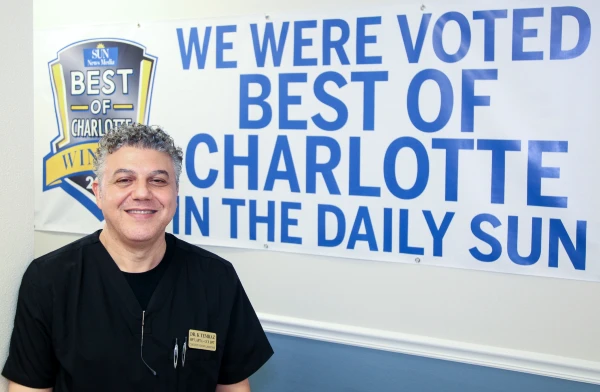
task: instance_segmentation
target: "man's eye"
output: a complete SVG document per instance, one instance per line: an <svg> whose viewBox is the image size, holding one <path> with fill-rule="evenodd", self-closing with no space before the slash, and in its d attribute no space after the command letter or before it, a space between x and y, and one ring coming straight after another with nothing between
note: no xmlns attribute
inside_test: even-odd
<svg viewBox="0 0 600 392"><path fill-rule="evenodd" d="M116 182L120 184L125 184L131 182L131 180L126 178L120 178L122 179L118 179Z"/></svg>
<svg viewBox="0 0 600 392"><path fill-rule="evenodd" d="M166 180L162 179L153 179L152 182L156 184L161 185L167 184Z"/></svg>

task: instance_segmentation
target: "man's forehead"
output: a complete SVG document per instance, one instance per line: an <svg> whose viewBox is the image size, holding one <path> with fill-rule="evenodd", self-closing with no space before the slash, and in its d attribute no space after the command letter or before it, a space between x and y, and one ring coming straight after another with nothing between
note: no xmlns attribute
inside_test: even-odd
<svg viewBox="0 0 600 392"><path fill-rule="evenodd" d="M160 174L161 171L167 174L174 171L173 163L170 155L165 152L158 151L151 149L146 149L126 146L106 156L106 168L108 172L115 174L119 172L127 172L140 174L143 173L149 173Z"/></svg>
<svg viewBox="0 0 600 392"><path fill-rule="evenodd" d="M141 148L135 147L125 146L111 153L107 154L106 160L114 161L127 160L135 162L146 161L155 161L159 162L166 161L172 162L171 156L167 152L150 149Z"/></svg>

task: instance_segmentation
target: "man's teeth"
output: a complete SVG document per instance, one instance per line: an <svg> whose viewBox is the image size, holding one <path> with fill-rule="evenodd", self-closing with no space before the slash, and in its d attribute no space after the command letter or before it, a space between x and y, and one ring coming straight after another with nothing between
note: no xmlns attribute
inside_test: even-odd
<svg viewBox="0 0 600 392"><path fill-rule="evenodd" d="M151 210L130 210L127 212L135 214L150 214L155 212Z"/></svg>

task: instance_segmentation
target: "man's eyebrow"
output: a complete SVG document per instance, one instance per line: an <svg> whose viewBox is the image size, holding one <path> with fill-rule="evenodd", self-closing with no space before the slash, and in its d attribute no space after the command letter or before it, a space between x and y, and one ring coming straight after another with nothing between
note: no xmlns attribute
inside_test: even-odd
<svg viewBox="0 0 600 392"><path fill-rule="evenodd" d="M134 170L122 168L118 169L113 173L112 178L116 178L119 174L123 174L132 176L136 176L137 174ZM150 177L162 175L167 176L165 177L170 178L168 171L160 169L159 170L155 170L149 173L148 176Z"/></svg>
<svg viewBox="0 0 600 392"><path fill-rule="evenodd" d="M152 176L155 175L164 175L168 177L169 177L169 173L165 170L156 170L152 171L152 172L148 174Z"/></svg>
<svg viewBox="0 0 600 392"><path fill-rule="evenodd" d="M113 173L113 177L119 174L125 173L124 174L134 175L136 174L135 171L129 169L121 168L119 169L118 169Z"/></svg>
<svg viewBox="0 0 600 392"><path fill-rule="evenodd" d="M136 172L130 169L120 168L122 169L118 169L113 173L113 177L114 176L118 174L125 174L134 175L137 173ZM160 170L155 170L149 173L149 176L162 175L169 177L169 175L168 171L159 169Z"/></svg>

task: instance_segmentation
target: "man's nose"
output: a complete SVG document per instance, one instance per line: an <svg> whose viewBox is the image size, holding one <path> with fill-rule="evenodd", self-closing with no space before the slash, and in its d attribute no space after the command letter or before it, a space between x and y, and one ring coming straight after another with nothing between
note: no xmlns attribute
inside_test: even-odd
<svg viewBox="0 0 600 392"><path fill-rule="evenodd" d="M152 198L152 193L151 193L147 183L144 181L138 181L136 184L132 194L133 199L140 200L147 200Z"/></svg>

